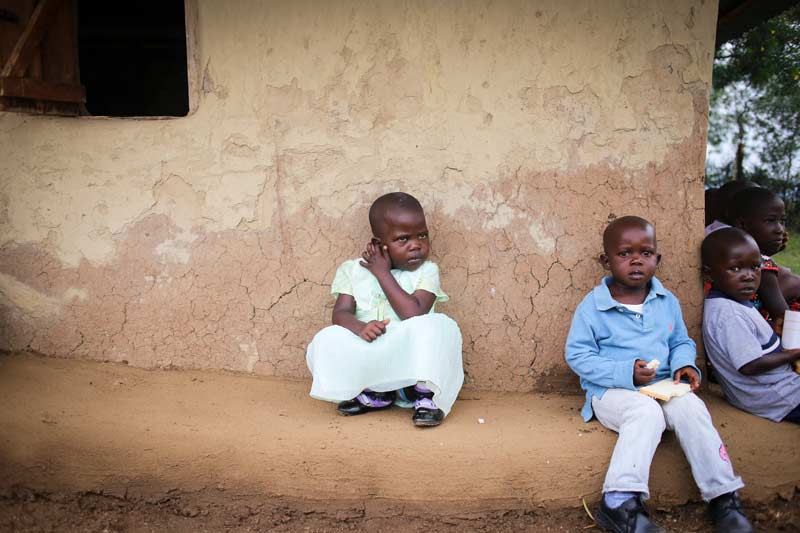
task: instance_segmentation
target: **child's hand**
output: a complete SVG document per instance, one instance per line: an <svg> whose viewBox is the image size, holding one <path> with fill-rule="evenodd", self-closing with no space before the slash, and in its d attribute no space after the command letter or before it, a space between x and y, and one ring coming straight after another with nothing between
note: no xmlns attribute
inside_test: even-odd
<svg viewBox="0 0 800 533"><path fill-rule="evenodd" d="M691 367L687 366L679 369L675 372L674 377L674 383L677 384L681 381L681 378L685 378L688 379L692 392L699 388L701 381L699 376L695 370Z"/></svg>
<svg viewBox="0 0 800 533"><path fill-rule="evenodd" d="M390 321L390 319L386 319L382 321L373 320L365 324L358 336L370 343L386 332L386 326Z"/></svg>
<svg viewBox="0 0 800 533"><path fill-rule="evenodd" d="M654 369L647 368L647 362L637 359L634 364L633 382L637 386L645 385L653 380L656 374Z"/></svg>
<svg viewBox="0 0 800 533"><path fill-rule="evenodd" d="M771 325L774 331L777 336L782 336L782 332L784 323L784 318L782 315L781 317L775 318L771 323Z"/></svg>
<svg viewBox="0 0 800 533"><path fill-rule="evenodd" d="M376 276L381 273L387 273L390 271L392 264L388 252L388 248L384 245L380 245L371 242L367 244L367 250L362 254L363 260L359 262L362 267L366 268Z"/></svg>

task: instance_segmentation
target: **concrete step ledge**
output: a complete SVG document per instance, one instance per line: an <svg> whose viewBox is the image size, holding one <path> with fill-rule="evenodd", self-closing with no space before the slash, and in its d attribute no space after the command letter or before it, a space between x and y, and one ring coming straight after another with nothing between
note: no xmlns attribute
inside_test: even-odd
<svg viewBox="0 0 800 533"><path fill-rule="evenodd" d="M616 436L595 421L585 425L579 417L582 395L505 394L465 390L442 427L418 430L410 424L410 411L397 409L350 418L337 416L333 405L308 398L308 383L216 372L140 370L122 365L44 358L25 355L5 355L0 361L0 488L19 486L50 492L93 492L154 501L176 492L200 495L213 490L257 496L334 501L397 501L410 505L431 499L467 510L537 507L552 509L580 505L581 498L597 501ZM769 501L779 494L789 499L800 484L800 427L768 422L729 407L712 388L703 394L736 468L747 484L742 496L752 502ZM651 489L654 503L667 506L700 499L674 434L667 433L656 455L651 473Z"/></svg>

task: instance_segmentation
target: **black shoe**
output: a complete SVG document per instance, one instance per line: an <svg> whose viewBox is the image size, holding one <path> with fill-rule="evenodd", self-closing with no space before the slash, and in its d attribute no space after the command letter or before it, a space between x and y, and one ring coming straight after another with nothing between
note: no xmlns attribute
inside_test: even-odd
<svg viewBox="0 0 800 533"><path fill-rule="evenodd" d="M444 412L440 409L430 409L421 407L419 408L415 408L412 420L415 426L425 427L436 426L440 425L444 418Z"/></svg>
<svg viewBox="0 0 800 533"><path fill-rule="evenodd" d="M744 514L742 505L737 492L731 492L712 499L709 503L709 513L714 525L715 532L722 533L750 533L754 531L752 526Z"/></svg>
<svg viewBox="0 0 800 533"><path fill-rule="evenodd" d="M444 412L440 409L436 408L432 401L433 392L421 392L415 389L413 390L416 395L414 413L412 417L412 421L415 426L424 427L436 426L440 425L444 418ZM424 402L430 405L434 408L419 406L418 402L423 399L432 400L429 402Z"/></svg>
<svg viewBox="0 0 800 533"><path fill-rule="evenodd" d="M388 402L387 406L375 407L365 405L355 399L348 400L340 402L337 407L338 413L344 416L353 416L362 414L371 411L383 410L391 407L395 394L392 390L391 392L370 392L369 395L376 399Z"/></svg>
<svg viewBox="0 0 800 533"><path fill-rule="evenodd" d="M603 497L599 510L597 511L596 522L599 526L606 530L618 533L664 533L665 530L649 521L649 513L644 505L641 494L624 501L622 505L613 509L607 506Z"/></svg>

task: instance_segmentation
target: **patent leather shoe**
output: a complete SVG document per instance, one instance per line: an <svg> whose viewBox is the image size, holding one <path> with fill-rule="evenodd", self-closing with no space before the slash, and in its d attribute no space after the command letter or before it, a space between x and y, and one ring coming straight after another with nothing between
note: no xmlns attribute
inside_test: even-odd
<svg viewBox="0 0 800 533"><path fill-rule="evenodd" d="M353 399L340 402L337 406L338 413L344 416L353 416L363 414L367 412L381 410L391 407L394 396L394 392L386 392L382 393L374 392L370 392L369 397L379 400L386 405L373 406L362 403L355 398Z"/></svg>
<svg viewBox="0 0 800 533"><path fill-rule="evenodd" d="M423 407L415 408L412 420L415 426L425 427L436 426L440 425L444 418L444 412L440 409L431 409Z"/></svg>

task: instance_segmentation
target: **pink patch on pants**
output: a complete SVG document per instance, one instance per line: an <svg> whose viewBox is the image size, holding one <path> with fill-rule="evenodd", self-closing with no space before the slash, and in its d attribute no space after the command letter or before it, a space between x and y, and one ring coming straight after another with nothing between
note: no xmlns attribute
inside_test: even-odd
<svg viewBox="0 0 800 533"><path fill-rule="evenodd" d="M730 462L728 453L726 447L723 442L723 444L721 444L719 450L719 454L722 460L726 462Z"/></svg>

